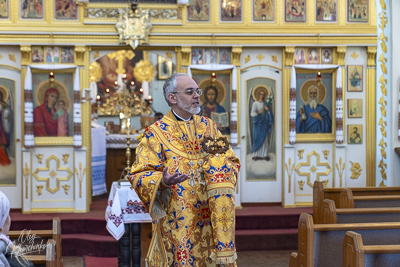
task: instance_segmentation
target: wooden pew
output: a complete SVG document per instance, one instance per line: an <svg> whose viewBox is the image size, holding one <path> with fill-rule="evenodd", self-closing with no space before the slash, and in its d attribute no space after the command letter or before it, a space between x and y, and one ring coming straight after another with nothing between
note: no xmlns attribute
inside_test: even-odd
<svg viewBox="0 0 400 267"><path fill-rule="evenodd" d="M323 188L323 183L315 180L313 187L313 217L315 223L322 223L322 215L323 199L331 199L334 201L337 208L342 208L340 202L341 192L342 188ZM400 195L400 187L355 187L353 188L349 188L354 196L373 196L396 195Z"/></svg>
<svg viewBox="0 0 400 267"><path fill-rule="evenodd" d="M42 254L34 253L24 255L27 259L31 260L34 265L39 264L46 264L46 266L57 267L63 267L62 254L61 224L61 219L58 217L54 217L52 224L52 230L33 230L13 231L9 231L8 234L9 238L13 241L14 245L18 246L19 243L21 248L23 248L30 244L29 238L35 237L35 244L45 244L46 246ZM54 255L46 253L52 253L54 247Z"/></svg>
<svg viewBox="0 0 400 267"><path fill-rule="evenodd" d="M377 222L400 222L400 207L378 208L345 208L337 209L334 201L329 199L325 199L323 204L322 215L322 223L326 224L343 223L359 223L370 222L368 223Z"/></svg>
<svg viewBox="0 0 400 267"><path fill-rule="evenodd" d="M400 207L400 195L382 195L354 196L351 188L342 188L340 196L340 208L361 208L384 207Z"/></svg>
<svg viewBox="0 0 400 267"><path fill-rule="evenodd" d="M364 242L368 245L397 245L400 239L400 222L369 223L347 224L314 224L312 216L308 214L302 213L299 218L298 231L298 253L291 253L290 260L291 267L299 266L308 267L334 267L342 265L343 257L343 253L342 249L344 237L347 231L355 231L359 233L363 236Z"/></svg>
<svg viewBox="0 0 400 267"><path fill-rule="evenodd" d="M352 231L348 231L345 236L343 243L343 267L362 267L366 266L370 267L381 266L400 266L400 240L398 245L364 245L363 243L362 236L358 233Z"/></svg>

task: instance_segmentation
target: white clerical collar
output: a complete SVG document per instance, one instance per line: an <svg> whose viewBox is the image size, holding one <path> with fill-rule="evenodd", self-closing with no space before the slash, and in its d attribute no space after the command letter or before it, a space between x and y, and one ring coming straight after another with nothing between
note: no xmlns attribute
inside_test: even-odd
<svg viewBox="0 0 400 267"><path fill-rule="evenodd" d="M172 109L171 109L174 115L180 120L187 122L191 120L192 119L192 115L190 118L186 119L185 119L180 116Z"/></svg>

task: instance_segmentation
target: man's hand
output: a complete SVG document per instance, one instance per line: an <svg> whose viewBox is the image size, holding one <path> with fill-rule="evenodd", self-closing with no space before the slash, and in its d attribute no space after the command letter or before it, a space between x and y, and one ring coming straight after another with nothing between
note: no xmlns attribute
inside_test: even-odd
<svg viewBox="0 0 400 267"><path fill-rule="evenodd" d="M322 121L322 119L318 111L315 111L315 113L310 113L310 115L314 118L318 119L318 120Z"/></svg>
<svg viewBox="0 0 400 267"><path fill-rule="evenodd" d="M182 182L190 178L189 177L189 176L185 174L180 175L177 173L172 174L172 175L168 173L168 167L165 167L163 171L163 178L162 178L164 182L167 186L174 185Z"/></svg>

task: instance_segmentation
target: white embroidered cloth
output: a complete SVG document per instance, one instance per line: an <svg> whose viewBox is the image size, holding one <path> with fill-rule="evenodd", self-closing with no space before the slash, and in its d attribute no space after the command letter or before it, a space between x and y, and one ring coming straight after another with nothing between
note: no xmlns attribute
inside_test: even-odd
<svg viewBox="0 0 400 267"><path fill-rule="evenodd" d="M117 240L121 238L125 231L124 223L134 223L153 222L149 214L144 207L144 206L129 182L122 182L120 186L117 182L113 182L108 201L105 213L107 223L106 227L110 234Z"/></svg>

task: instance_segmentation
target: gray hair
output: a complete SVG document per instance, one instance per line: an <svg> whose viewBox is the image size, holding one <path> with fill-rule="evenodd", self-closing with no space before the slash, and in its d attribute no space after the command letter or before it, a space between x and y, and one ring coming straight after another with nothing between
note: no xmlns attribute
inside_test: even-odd
<svg viewBox="0 0 400 267"><path fill-rule="evenodd" d="M168 94L173 93L171 92L176 92L177 88L177 80L179 76L188 76L187 74L183 73L175 73L168 77L167 79L163 86L163 91L164 97L168 105L171 106L171 104L169 100L168 99Z"/></svg>

